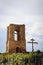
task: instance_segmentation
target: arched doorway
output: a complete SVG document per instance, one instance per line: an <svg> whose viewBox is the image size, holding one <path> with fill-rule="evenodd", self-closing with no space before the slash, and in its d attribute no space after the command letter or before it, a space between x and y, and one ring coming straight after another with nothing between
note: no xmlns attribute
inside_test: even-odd
<svg viewBox="0 0 43 65"><path fill-rule="evenodd" d="M20 50L19 47L16 47L16 52L17 54Z"/></svg>

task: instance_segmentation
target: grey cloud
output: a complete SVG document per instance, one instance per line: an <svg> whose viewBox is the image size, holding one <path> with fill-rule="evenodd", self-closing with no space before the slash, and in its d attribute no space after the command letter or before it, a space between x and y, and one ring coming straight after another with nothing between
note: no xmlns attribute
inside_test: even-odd
<svg viewBox="0 0 43 65"><path fill-rule="evenodd" d="M3 7L5 11L8 10L12 9L11 10L13 9L14 11L14 9L21 12L25 13L29 15L30 14L36 15L37 13L37 15L42 14L43 14L43 0L0 0L0 6L3 10Z"/></svg>

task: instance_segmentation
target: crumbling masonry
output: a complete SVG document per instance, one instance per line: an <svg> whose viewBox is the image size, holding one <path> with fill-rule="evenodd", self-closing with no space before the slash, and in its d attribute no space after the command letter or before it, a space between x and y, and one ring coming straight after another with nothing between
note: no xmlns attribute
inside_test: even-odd
<svg viewBox="0 0 43 65"><path fill-rule="evenodd" d="M23 24L24 25L20 25L10 24L7 28L7 39L6 48L6 52L9 53L25 53L26 51L26 46L25 33L25 25Z"/></svg>

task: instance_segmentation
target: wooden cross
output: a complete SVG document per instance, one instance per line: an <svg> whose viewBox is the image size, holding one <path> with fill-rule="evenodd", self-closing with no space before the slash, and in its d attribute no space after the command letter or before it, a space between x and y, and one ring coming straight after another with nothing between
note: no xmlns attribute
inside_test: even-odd
<svg viewBox="0 0 43 65"><path fill-rule="evenodd" d="M35 41L32 37L31 42L26 42L28 43L32 43L32 53L34 50L33 44L36 44L34 43L38 44L38 43L33 41Z"/></svg>

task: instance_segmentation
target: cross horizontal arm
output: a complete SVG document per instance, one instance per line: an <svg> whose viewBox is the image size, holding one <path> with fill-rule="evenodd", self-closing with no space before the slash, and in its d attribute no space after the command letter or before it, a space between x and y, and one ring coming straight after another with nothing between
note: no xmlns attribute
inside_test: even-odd
<svg viewBox="0 0 43 65"><path fill-rule="evenodd" d="M36 44L34 43L38 44L38 42L26 42L29 43L33 43Z"/></svg>

